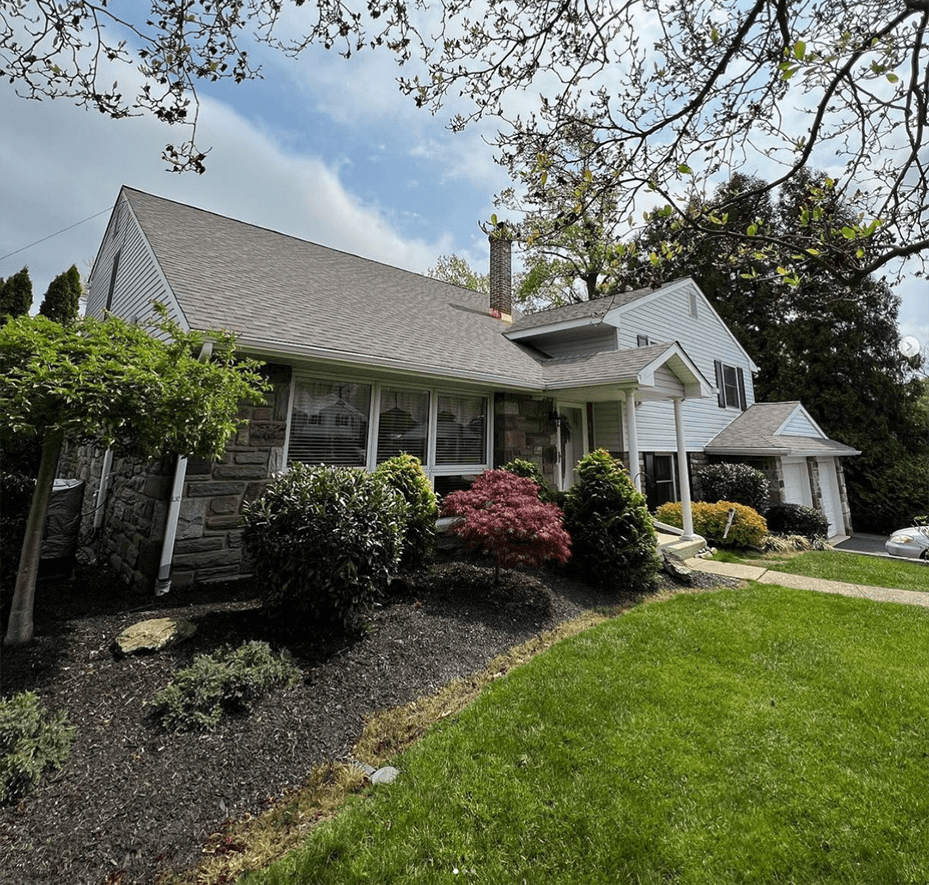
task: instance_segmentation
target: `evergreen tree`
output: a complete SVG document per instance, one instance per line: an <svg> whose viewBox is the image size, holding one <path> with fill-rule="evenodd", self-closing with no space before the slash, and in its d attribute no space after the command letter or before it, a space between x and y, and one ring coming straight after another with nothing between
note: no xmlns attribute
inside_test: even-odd
<svg viewBox="0 0 929 885"><path fill-rule="evenodd" d="M66 325L77 319L79 314L79 304L83 289L79 271L73 264L69 269L56 277L50 284L38 312L56 322Z"/></svg>
<svg viewBox="0 0 929 885"><path fill-rule="evenodd" d="M0 278L0 317L9 316L14 318L28 313L33 299L32 285L27 266L20 271L5 280Z"/></svg>

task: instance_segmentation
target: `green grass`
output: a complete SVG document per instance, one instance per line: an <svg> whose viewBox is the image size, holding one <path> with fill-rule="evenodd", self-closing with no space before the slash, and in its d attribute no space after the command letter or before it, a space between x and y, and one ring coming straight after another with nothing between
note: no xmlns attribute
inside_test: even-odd
<svg viewBox="0 0 929 885"><path fill-rule="evenodd" d="M298 885L416 883L655 883L683 885L750 883L808 885L925 884L929 879L929 758L929 612L916 608L752 584L746 589L677 596L670 601L646 605L556 646L494 684L458 717L450 717L394 763L403 771L397 783L352 802L337 819L317 827L303 849L246 882Z"/></svg>
<svg viewBox="0 0 929 885"><path fill-rule="evenodd" d="M765 563L771 570L857 584L929 592L929 567L916 562L832 551L808 551L784 561Z"/></svg>

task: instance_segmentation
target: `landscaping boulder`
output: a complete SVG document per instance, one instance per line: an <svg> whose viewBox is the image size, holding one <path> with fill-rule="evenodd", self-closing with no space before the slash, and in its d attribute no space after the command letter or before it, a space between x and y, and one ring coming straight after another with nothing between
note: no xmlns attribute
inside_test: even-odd
<svg viewBox="0 0 929 885"><path fill-rule="evenodd" d="M685 584L691 584L693 580L693 573L691 569L686 566L680 558L666 551L662 551L663 557L663 568L666 574L678 581Z"/></svg>
<svg viewBox="0 0 929 885"><path fill-rule="evenodd" d="M125 629L114 641L114 651L121 656L154 653L185 641L195 634L196 626L186 619L179 617L167 617L141 621Z"/></svg>

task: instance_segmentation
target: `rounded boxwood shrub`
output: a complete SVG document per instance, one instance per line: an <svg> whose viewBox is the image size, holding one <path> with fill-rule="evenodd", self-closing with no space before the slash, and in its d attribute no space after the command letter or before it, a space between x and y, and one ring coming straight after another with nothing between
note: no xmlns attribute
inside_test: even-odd
<svg viewBox="0 0 929 885"><path fill-rule="evenodd" d="M579 481L567 492L565 506L565 525L571 537L575 565L588 580L596 584L618 590L639 591L650 589L655 585L660 567L655 529L642 494L636 490L631 478L621 463L601 448L588 454L577 463Z"/></svg>
<svg viewBox="0 0 929 885"><path fill-rule="evenodd" d="M382 463L375 471L375 475L380 477L403 496L407 504L406 527L404 537L404 546L400 566L402 571L414 572L430 561L434 553L438 512L437 498L422 467L419 458L403 453Z"/></svg>
<svg viewBox="0 0 929 885"><path fill-rule="evenodd" d="M829 526L828 519L820 512L812 508L792 503L778 503L768 508L766 515L768 530L774 533L786 535L800 535L811 541L820 538L827 538L829 534Z"/></svg>
<svg viewBox="0 0 929 885"><path fill-rule="evenodd" d="M264 494L244 508L244 547L256 574L264 608L277 624L296 633L321 627L350 629L377 598L383 594L391 577L398 572L408 507L402 495L389 486L383 478L351 467L307 466L299 462L269 485Z"/></svg>
<svg viewBox="0 0 929 885"><path fill-rule="evenodd" d="M734 502L750 507L760 514L768 507L770 484L764 473L746 464L732 463L711 464L697 472L702 500L711 503L722 501Z"/></svg>
<svg viewBox="0 0 929 885"><path fill-rule="evenodd" d="M60 768L68 758L76 731L74 727L67 725L65 714L49 715L34 692L24 692L7 699L0 699L0 804L17 801L38 785L47 770Z"/></svg>
<svg viewBox="0 0 929 885"><path fill-rule="evenodd" d="M545 503L551 503L563 509L565 501L565 493L554 488L544 476L540 468L533 462L516 458L503 465L501 469L519 476L533 480L539 487L539 499Z"/></svg>
<svg viewBox="0 0 929 885"><path fill-rule="evenodd" d="M288 658L274 655L267 643L252 641L234 650L228 650L212 655L198 655L192 665L179 671L168 686L156 693L153 702L153 716L166 730L209 730L216 726L225 714L248 714L257 700L278 686L294 686L300 678L300 671Z"/></svg>
<svg viewBox="0 0 929 885"><path fill-rule="evenodd" d="M694 531L718 546L742 548L762 548L768 529L765 519L754 510L736 502L720 501L715 503L701 502L693 502L692 507ZM683 527L682 506L680 502L672 502L661 505L656 512L656 517L659 521L679 528ZM733 522L726 537L723 537L727 523L730 508L736 510Z"/></svg>

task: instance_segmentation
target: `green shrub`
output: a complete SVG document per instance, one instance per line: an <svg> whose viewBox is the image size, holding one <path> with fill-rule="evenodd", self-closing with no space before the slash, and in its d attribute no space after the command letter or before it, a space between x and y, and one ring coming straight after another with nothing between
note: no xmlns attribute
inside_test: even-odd
<svg viewBox="0 0 929 885"><path fill-rule="evenodd" d="M692 504L694 531L718 546L742 548L762 548L767 532L766 520L751 508L735 502L721 501L716 503L696 502ZM680 502L670 502L659 506L655 517L660 521L672 526L683 527L682 506ZM736 510L733 522L725 538L724 537L730 508Z"/></svg>
<svg viewBox="0 0 929 885"><path fill-rule="evenodd" d="M0 804L16 801L34 788L47 770L60 768L69 756L76 729L66 724L65 714L49 715L34 692L24 692L7 699L0 699Z"/></svg>
<svg viewBox="0 0 929 885"><path fill-rule="evenodd" d="M812 508L790 503L773 504L765 514L769 531L779 534L792 535L800 535L812 541L817 538L827 538L829 534L829 526L828 519L820 512Z"/></svg>
<svg viewBox="0 0 929 885"><path fill-rule="evenodd" d="M533 480L539 486L539 499L544 503L551 503L563 509L565 502L565 493L553 487L544 476L540 468L533 462L516 458L503 465L501 469L521 477Z"/></svg>
<svg viewBox="0 0 929 885"><path fill-rule="evenodd" d="M697 472L702 500L711 503L722 501L735 502L749 507L762 514L769 504L770 484L764 473L746 464L732 463L711 464Z"/></svg>
<svg viewBox="0 0 929 885"><path fill-rule="evenodd" d="M245 520L244 543L258 582L266 613L283 628L297 632L323 627L349 629L356 625L358 619L385 590L391 577L398 571L408 508L403 496L390 487L384 479L359 469L323 466L311 467L298 463L268 486L263 496L244 507Z"/></svg>
<svg viewBox="0 0 929 885"><path fill-rule="evenodd" d="M565 507L565 525L571 537L574 563L590 582L613 589L639 591L654 587L660 567L655 530L643 496L638 492L623 465L603 449L589 453L577 464L579 480L567 493Z"/></svg>
<svg viewBox="0 0 929 885"><path fill-rule="evenodd" d="M404 535L404 546L400 566L401 570L408 572L416 571L431 560L434 553L438 512L437 498L417 457L403 453L382 463L375 471L375 475L381 477L394 489L402 494L407 504L406 528Z"/></svg>
<svg viewBox="0 0 929 885"><path fill-rule="evenodd" d="M154 717L166 730L208 730L214 728L225 714L248 714L257 701L275 687L295 685L301 676L300 671L288 658L274 656L267 643L252 641L236 649L196 657L192 665L179 671L168 686L156 693L152 703Z"/></svg>

